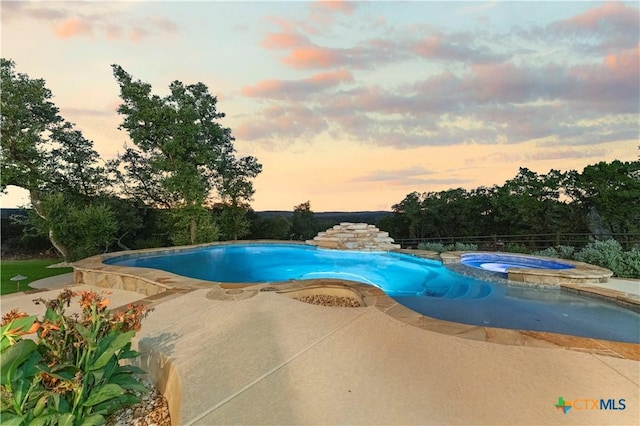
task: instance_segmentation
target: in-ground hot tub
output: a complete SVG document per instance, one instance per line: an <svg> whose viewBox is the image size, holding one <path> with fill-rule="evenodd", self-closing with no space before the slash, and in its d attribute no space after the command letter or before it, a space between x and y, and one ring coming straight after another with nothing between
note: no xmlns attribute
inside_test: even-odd
<svg viewBox="0 0 640 426"><path fill-rule="evenodd" d="M509 269L516 268L551 269L551 270L574 269L575 265L558 260L539 257L501 253L466 253L461 255L461 263L468 266L494 272L502 273L506 279Z"/></svg>
<svg viewBox="0 0 640 426"><path fill-rule="evenodd" d="M454 251L440 254L443 264L459 264L512 281L552 287L558 287L562 284L573 284L604 283L614 274L610 270L578 261L512 253L490 252L468 252Z"/></svg>

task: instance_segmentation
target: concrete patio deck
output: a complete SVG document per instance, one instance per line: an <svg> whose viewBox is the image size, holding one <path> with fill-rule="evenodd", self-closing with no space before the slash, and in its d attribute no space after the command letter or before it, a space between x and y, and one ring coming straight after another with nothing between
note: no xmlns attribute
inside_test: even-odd
<svg viewBox="0 0 640 426"><path fill-rule="evenodd" d="M640 417L640 362L583 350L571 350L551 343L537 347L508 344L499 344L426 330L394 318L377 307L341 308L309 305L271 291L225 297L236 292L202 288L148 297L141 301L154 305L156 310L145 321L137 338L150 370L171 369L171 373L158 376L159 386L173 403L172 418L174 424L191 425L239 424L637 424ZM13 307L30 308L32 298L56 296L58 290L39 293L2 296L2 312ZM110 288L113 306L144 298L142 294ZM598 410L584 400L601 400L624 400L624 410ZM560 397L574 402L574 408L565 413L554 406ZM639 358L640 345L627 345L628 358Z"/></svg>

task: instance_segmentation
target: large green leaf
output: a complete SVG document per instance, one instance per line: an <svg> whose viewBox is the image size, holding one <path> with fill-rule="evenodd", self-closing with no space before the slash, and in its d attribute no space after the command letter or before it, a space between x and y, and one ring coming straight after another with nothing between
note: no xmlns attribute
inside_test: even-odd
<svg viewBox="0 0 640 426"><path fill-rule="evenodd" d="M2 354L0 362L0 384L5 385L9 384L14 376L19 366L30 357L30 356L37 348L36 343L31 340L27 339L26 340L22 340L7 348Z"/></svg>
<svg viewBox="0 0 640 426"><path fill-rule="evenodd" d="M117 374L127 373L138 374L146 374L148 373L144 370L136 366L132 365L124 365L119 367Z"/></svg>
<svg viewBox="0 0 640 426"><path fill-rule="evenodd" d="M133 330L125 333L117 334L111 339L101 341L96 352L97 357L92 365L89 366L88 370L90 371L102 368L107 364L112 356L114 356L115 352L124 347L131 339L136 332Z"/></svg>
<svg viewBox="0 0 640 426"><path fill-rule="evenodd" d="M127 393L120 396L96 405L92 407L92 412L97 413L95 414L109 415L127 406L131 406L139 402L139 398L132 394Z"/></svg>
<svg viewBox="0 0 640 426"><path fill-rule="evenodd" d="M118 359L124 359L135 358L139 356L141 354L137 351L133 350L130 349L131 345L130 341L123 349L120 353L118 357L120 358Z"/></svg>
<svg viewBox="0 0 640 426"><path fill-rule="evenodd" d="M34 418L34 419L29 422L29 426L40 426L53 425L57 424L57 421L59 417L59 413L52 413L46 415Z"/></svg>
<svg viewBox="0 0 640 426"><path fill-rule="evenodd" d="M92 389L87 400L83 404L84 407L90 407L100 403L119 396L125 393L125 390L120 386L116 384L105 384Z"/></svg>
<svg viewBox="0 0 640 426"><path fill-rule="evenodd" d="M4 412L0 414L0 424L2 424L2 426L18 426L22 423L26 416L27 415L19 416L15 415L15 414Z"/></svg>
<svg viewBox="0 0 640 426"><path fill-rule="evenodd" d="M148 391L147 387L142 384L129 373L125 373L121 374L117 374L112 376L109 383L115 383L128 390L137 390L143 392Z"/></svg>
<svg viewBox="0 0 640 426"><path fill-rule="evenodd" d="M75 415L74 415L70 413L65 413L61 415L60 415L58 419L58 426L72 426L74 425Z"/></svg>
<svg viewBox="0 0 640 426"><path fill-rule="evenodd" d="M106 422L105 421L104 417L100 414L94 414L90 416L85 418L84 418L80 424L82 426L97 426L102 425Z"/></svg>

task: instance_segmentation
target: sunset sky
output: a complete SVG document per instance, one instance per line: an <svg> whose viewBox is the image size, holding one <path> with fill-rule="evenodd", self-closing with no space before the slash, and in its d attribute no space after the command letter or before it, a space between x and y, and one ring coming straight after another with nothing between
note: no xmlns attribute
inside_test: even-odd
<svg viewBox="0 0 640 426"><path fill-rule="evenodd" d="M116 112L120 94L110 66L117 63L136 78L152 84L155 94L166 95L171 81L204 82L218 98L218 110L227 114L221 124L232 129L239 155L254 155L263 165L263 172L255 181L256 193L252 205L255 210L289 210L308 199L314 211L388 210L408 193L495 185L515 176L520 166L545 174L551 169L578 170L600 161L637 161L640 129L640 14L637 2L427 2L214 2L135 2L1 2L1 56L15 60L17 72L45 80L63 117L76 124L105 160L116 156L129 137L117 128L123 119ZM12 188L0 200L3 208L27 203L23 193Z"/></svg>

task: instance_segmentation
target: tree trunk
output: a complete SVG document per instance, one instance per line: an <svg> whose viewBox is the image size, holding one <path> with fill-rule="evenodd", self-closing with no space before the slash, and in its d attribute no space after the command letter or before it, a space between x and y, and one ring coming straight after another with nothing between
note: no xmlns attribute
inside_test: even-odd
<svg viewBox="0 0 640 426"><path fill-rule="evenodd" d="M41 202L39 196L36 191L31 190L30 192L30 199L32 206L34 212L41 218L48 223L48 219L45 214L42 208ZM55 239L53 232L50 226L49 228L48 237L53 246L63 257L65 261L69 261L69 249L64 245Z"/></svg>
<svg viewBox="0 0 640 426"><path fill-rule="evenodd" d="M197 222L195 218L192 218L190 224L190 240L192 245L195 244L196 244L197 226Z"/></svg>

